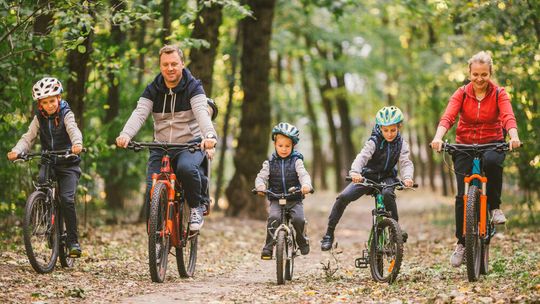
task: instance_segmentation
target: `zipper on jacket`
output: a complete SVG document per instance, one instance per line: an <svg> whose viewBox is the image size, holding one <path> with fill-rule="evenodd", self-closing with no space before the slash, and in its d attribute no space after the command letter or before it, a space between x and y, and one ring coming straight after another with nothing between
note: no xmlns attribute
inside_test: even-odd
<svg viewBox="0 0 540 304"><path fill-rule="evenodd" d="M285 195L286 193L287 195L287 192L285 180L284 164L284 160L282 159L281 160L282 177L282 182Z"/></svg>
<svg viewBox="0 0 540 304"><path fill-rule="evenodd" d="M480 111L481 103L480 101L476 101L478 102L477 113L477 115L475 123L476 126L478 123ZM473 141L476 142L477 135L478 131L477 128L474 128L474 137Z"/></svg>
<svg viewBox="0 0 540 304"><path fill-rule="evenodd" d="M385 165L383 171L386 171L387 169L388 164L390 155L390 143L388 143L387 146L387 156Z"/></svg>
<svg viewBox="0 0 540 304"><path fill-rule="evenodd" d="M51 150L54 150L54 138L52 132L51 125L51 121L50 119L48 120L49 124L49 133L51 137Z"/></svg>

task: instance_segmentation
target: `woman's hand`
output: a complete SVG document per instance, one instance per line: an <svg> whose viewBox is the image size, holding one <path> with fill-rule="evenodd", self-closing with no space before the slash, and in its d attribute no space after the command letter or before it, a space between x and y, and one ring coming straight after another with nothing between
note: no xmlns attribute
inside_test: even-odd
<svg viewBox="0 0 540 304"><path fill-rule="evenodd" d="M350 175L353 183L361 183L364 179L364 178L361 174L357 173L351 173Z"/></svg>
<svg viewBox="0 0 540 304"><path fill-rule="evenodd" d="M442 146L444 142L443 143L442 139L436 138L434 138L430 144L431 148L437 152L440 152L442 150Z"/></svg>
<svg viewBox="0 0 540 304"><path fill-rule="evenodd" d="M510 136L509 145L509 150L511 151L515 148L517 148L521 146L521 144L518 133L516 128L513 128L507 131Z"/></svg>
<svg viewBox="0 0 540 304"><path fill-rule="evenodd" d="M73 148L71 149L73 153L78 155L79 154L80 154L83 148L84 147L80 144L77 144L71 147Z"/></svg>

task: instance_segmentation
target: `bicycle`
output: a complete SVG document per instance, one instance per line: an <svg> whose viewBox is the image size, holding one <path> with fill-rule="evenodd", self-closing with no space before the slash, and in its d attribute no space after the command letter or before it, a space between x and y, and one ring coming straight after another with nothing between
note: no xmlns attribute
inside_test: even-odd
<svg viewBox="0 0 540 304"><path fill-rule="evenodd" d="M384 204L383 189L392 187L399 191L408 188L400 181L391 184L377 183L368 179L364 179L364 181L358 184L371 188L375 191L371 194L375 199L375 207L372 211L372 225L366 248L362 252L362 257L355 259L355 268L366 268L370 265L370 272L373 279L378 282L394 283L399 273L403 257L403 246L402 231L399 223L392 218L390 212L386 211ZM346 177L346 181L352 181L352 177ZM414 184L412 188L417 188L418 184Z"/></svg>
<svg viewBox="0 0 540 304"><path fill-rule="evenodd" d="M54 158L67 159L78 156L71 153L70 149L65 150L45 151L20 154L14 162L26 162L36 158L41 158L45 167L45 174L42 180L38 179L33 182L35 190L28 196L25 206L23 225L23 236L26 254L33 269L38 273L48 273L52 272L59 258L62 267L73 267L75 257L70 257L67 241L66 227L65 225L58 195L59 190L57 181L52 170L52 165L54 162Z"/></svg>
<svg viewBox="0 0 540 304"><path fill-rule="evenodd" d="M278 202L281 210L281 224L276 228L269 227L268 230L273 240L273 245L275 249L277 284L280 285L285 284L286 280L292 281L294 269L294 259L298 254L298 246L296 242L296 232L290 220L290 215L289 210L285 208L287 203L287 199L302 193L300 188L291 187L287 193L277 194L269 190L262 191L252 190L253 195L263 191L266 195L270 194L278 198ZM314 192L313 188L310 193Z"/></svg>
<svg viewBox="0 0 540 304"><path fill-rule="evenodd" d="M472 158L472 167L471 174L464 177L465 188L463 200L464 200L464 206L463 235L465 239L465 254L468 280L471 282L477 281L481 273L484 275L489 272L489 248L490 242L496 231L495 226L491 220L486 192L488 182L487 177L483 175L481 158L484 152L492 150L503 151L509 151L509 143L471 144L453 144L447 143L443 143L442 150L452 155L453 153L458 152L469 154Z"/></svg>
<svg viewBox="0 0 540 304"><path fill-rule="evenodd" d="M152 174L152 184L150 200L150 211L147 225L150 274L153 282L163 282L167 271L168 255L171 248L175 246L175 254L178 271L181 277L192 277L195 270L197 255L198 231L191 231L189 227L190 221L190 208L187 202L181 182L177 179L170 163L170 152L180 152L186 150L193 152L200 149L199 143L179 144L150 142L137 142L131 141L127 148L138 152L145 148L160 149L165 152L162 158L160 172Z"/></svg>

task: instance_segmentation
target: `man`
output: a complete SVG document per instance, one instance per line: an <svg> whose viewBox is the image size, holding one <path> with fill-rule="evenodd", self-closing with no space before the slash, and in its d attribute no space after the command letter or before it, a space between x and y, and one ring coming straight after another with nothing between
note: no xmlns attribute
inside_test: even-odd
<svg viewBox="0 0 540 304"><path fill-rule="evenodd" d="M194 78L188 69L184 68L183 53L177 46L165 45L159 52L160 73L155 78L146 88L139 100L136 108L116 140L117 146L125 148L142 126L150 113L152 113L154 124L154 140L158 142L178 143L201 142L201 151L190 152L186 150L172 156L171 160L177 177L182 181L188 203L191 208L190 230L199 230L205 222L203 218L205 195L202 190L207 186L202 166L205 156L212 157L217 140L217 135L211 121L211 115L206 96L200 80ZM150 152L147 173L146 205L148 205L153 173L159 173L163 151L153 148Z"/></svg>

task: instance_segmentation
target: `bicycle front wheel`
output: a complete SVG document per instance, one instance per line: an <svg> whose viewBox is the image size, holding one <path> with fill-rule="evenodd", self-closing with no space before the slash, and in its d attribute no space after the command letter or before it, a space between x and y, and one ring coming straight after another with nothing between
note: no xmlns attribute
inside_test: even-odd
<svg viewBox="0 0 540 304"><path fill-rule="evenodd" d="M289 226L291 233L287 239L286 244L287 244L286 249L286 255L287 259L285 265L285 279L290 281L291 280L292 280L294 269L294 260L296 253L296 246L294 228L291 224L291 226Z"/></svg>
<svg viewBox="0 0 540 304"><path fill-rule="evenodd" d="M193 232L189 230L190 214L190 208L187 202L185 200L180 203L180 216L181 220L179 230L180 228L180 248L176 248L176 255L178 270L181 277L192 277L194 273L196 264L197 256L198 231Z"/></svg>
<svg viewBox="0 0 540 304"><path fill-rule="evenodd" d="M399 273L403 256L403 244L401 228L397 222L390 218L385 218L379 222L374 230L373 237L371 241L369 257L370 261L370 268L373 279L378 282L386 282L391 283L395 281Z"/></svg>
<svg viewBox="0 0 540 304"><path fill-rule="evenodd" d="M479 277L481 260L482 259L481 240L478 229L479 215L477 211L479 204L479 190L477 186L471 185L468 191L468 196L465 208L466 207L465 252L468 280L471 282L477 281Z"/></svg>
<svg viewBox="0 0 540 304"><path fill-rule="evenodd" d="M55 218L56 214L52 202L47 200L46 194L41 191L35 191L28 197L25 208L25 215L23 225L23 234L26 253L30 263L36 272L41 273L50 273L54 268L58 255L59 242L58 227L58 222Z"/></svg>
<svg viewBox="0 0 540 304"><path fill-rule="evenodd" d="M152 195L149 220L149 240L148 244L149 256L149 267L152 281L160 283L164 281L166 274L170 241L170 236L166 229L166 218L168 203L168 189L164 183L157 183L154 188Z"/></svg>
<svg viewBox="0 0 540 304"><path fill-rule="evenodd" d="M276 268L277 280L277 284L280 285L285 283L284 276L284 268L285 264L284 261L286 257L285 252L286 240L285 235L285 231L281 230L278 233L276 247Z"/></svg>

